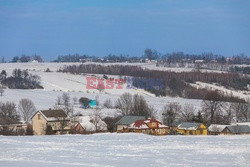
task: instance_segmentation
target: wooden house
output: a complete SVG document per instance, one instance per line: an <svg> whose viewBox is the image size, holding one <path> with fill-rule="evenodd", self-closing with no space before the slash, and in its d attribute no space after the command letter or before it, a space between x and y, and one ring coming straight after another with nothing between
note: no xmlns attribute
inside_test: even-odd
<svg viewBox="0 0 250 167"><path fill-rule="evenodd" d="M179 134L186 135L207 135L208 133L207 127L203 124L202 123L188 122L183 122L179 125L178 125L177 129L177 133Z"/></svg>
<svg viewBox="0 0 250 167"><path fill-rule="evenodd" d="M211 135L217 135L224 134L222 132L226 127L227 126L229 125L212 124L208 127L208 134Z"/></svg>
<svg viewBox="0 0 250 167"><path fill-rule="evenodd" d="M233 135L239 135L246 134L250 134L250 127L247 125L230 125L226 126L222 131L221 134L228 135L226 134Z"/></svg>
<svg viewBox="0 0 250 167"><path fill-rule="evenodd" d="M50 126L52 130L53 134L65 134L69 133L71 129L70 126L70 121L67 116L63 110L54 110L51 109L47 110L42 110L38 111L33 115L32 120L32 125L34 133L34 135L45 135L46 133L46 129Z"/></svg>
<svg viewBox="0 0 250 167"><path fill-rule="evenodd" d="M146 118L145 116L123 116L120 120L115 123L117 132L128 132L128 129L129 125L130 125L136 121L139 120L147 119Z"/></svg>
<svg viewBox="0 0 250 167"><path fill-rule="evenodd" d="M107 124L103 121L101 119L95 124L92 119L91 116L76 116L72 118L71 117L71 122L73 126L73 132L76 134L90 134L98 132L107 132Z"/></svg>
<svg viewBox="0 0 250 167"><path fill-rule="evenodd" d="M150 118L148 119L138 120L133 123L129 126L129 132L142 133L154 135L167 135L168 133L168 126L167 126L163 124L159 121L155 119L150 119Z"/></svg>

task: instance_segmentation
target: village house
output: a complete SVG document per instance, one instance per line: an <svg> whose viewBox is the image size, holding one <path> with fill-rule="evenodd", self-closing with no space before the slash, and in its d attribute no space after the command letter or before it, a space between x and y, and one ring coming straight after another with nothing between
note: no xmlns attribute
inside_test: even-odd
<svg viewBox="0 0 250 167"><path fill-rule="evenodd" d="M115 123L116 127L116 131L119 132L128 132L128 129L129 125L130 125L136 121L139 120L147 119L146 118L145 116L123 116L120 120Z"/></svg>
<svg viewBox="0 0 250 167"><path fill-rule="evenodd" d="M51 109L47 110L42 110L38 111L33 115L32 120L32 125L34 133L34 135L45 135L46 133L46 129L49 127L51 127L53 134L66 134L70 132L70 121L67 116L63 110L54 110Z"/></svg>
<svg viewBox="0 0 250 167"><path fill-rule="evenodd" d="M179 134L186 135L207 135L208 133L207 127L203 124L201 123L187 122L183 122L179 125L178 125L177 129L177 133Z"/></svg>
<svg viewBox="0 0 250 167"><path fill-rule="evenodd" d="M155 119L147 118L149 119L138 120L133 123L128 127L129 131L130 132L141 133L153 135L167 135L168 133L168 126L167 126L163 124L159 121Z"/></svg>
<svg viewBox="0 0 250 167"><path fill-rule="evenodd" d="M208 134L211 135L218 135L222 134L222 132L226 127L227 126L229 125L212 124L208 127Z"/></svg>
<svg viewBox="0 0 250 167"><path fill-rule="evenodd" d="M250 134L250 127L246 124L243 123L243 124L224 125L212 124L209 126L208 130L209 134L214 135L229 135L240 134L238 135L243 134Z"/></svg>
<svg viewBox="0 0 250 167"><path fill-rule="evenodd" d="M27 121L20 121L20 122L13 124L4 125L0 125L0 130L6 130L15 134L16 135L24 135L26 134L28 129L30 129L32 132L32 125Z"/></svg>
<svg viewBox="0 0 250 167"><path fill-rule="evenodd" d="M222 130L221 134L227 135L225 134L234 135L239 135L246 134L250 134L250 127L247 125L229 125L227 126Z"/></svg>
<svg viewBox="0 0 250 167"><path fill-rule="evenodd" d="M91 118L91 116L76 116L72 118L71 119L71 123L73 127L73 133L78 134L90 134L98 132L107 132L107 124L103 121L101 119L96 122L94 122Z"/></svg>

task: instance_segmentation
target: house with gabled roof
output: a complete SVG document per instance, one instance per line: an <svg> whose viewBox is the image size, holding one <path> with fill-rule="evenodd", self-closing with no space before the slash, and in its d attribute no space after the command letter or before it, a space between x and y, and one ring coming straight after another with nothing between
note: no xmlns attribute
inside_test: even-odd
<svg viewBox="0 0 250 167"><path fill-rule="evenodd" d="M147 118L149 119L138 120L133 123L128 127L130 133L131 132L142 133L154 135L167 135L168 133L168 126L167 126L163 124L159 121L155 119Z"/></svg>
<svg viewBox="0 0 250 167"><path fill-rule="evenodd" d="M217 135L222 134L222 132L228 125L213 124L211 124L208 128L208 134L213 135Z"/></svg>
<svg viewBox="0 0 250 167"><path fill-rule="evenodd" d="M246 123L245 125L243 124L224 125L212 124L208 127L208 130L209 134L216 135L225 135L230 134L228 135L241 134L250 134L250 128Z"/></svg>
<svg viewBox="0 0 250 167"><path fill-rule="evenodd" d="M247 125L241 125L235 124L237 125L229 125L225 127L221 133L224 134L236 135L243 134L250 134L250 127Z"/></svg>
<svg viewBox="0 0 250 167"><path fill-rule="evenodd" d="M50 127L53 133L56 134L62 134L69 133L70 129L70 121L68 118L67 114L62 110L54 110L51 109L47 110L40 110L35 113L32 117L32 125L34 133L34 135L44 135L46 134L46 130L49 126Z"/></svg>
<svg viewBox="0 0 250 167"><path fill-rule="evenodd" d="M98 132L107 132L107 124L103 121L100 119L95 125L92 118L90 117L92 116L76 116L72 118L71 117L71 122L73 126L73 133L78 134L90 134Z"/></svg>
<svg viewBox="0 0 250 167"><path fill-rule="evenodd" d="M179 125L178 125L177 129L177 133L179 134L188 135L207 135L208 133L207 127L203 124L202 123L190 122L183 122Z"/></svg>
<svg viewBox="0 0 250 167"><path fill-rule="evenodd" d="M127 132L128 130L129 125L133 123L138 120L142 120L147 118L144 116L136 116L126 115L128 116L123 116L120 120L115 123L117 132Z"/></svg>

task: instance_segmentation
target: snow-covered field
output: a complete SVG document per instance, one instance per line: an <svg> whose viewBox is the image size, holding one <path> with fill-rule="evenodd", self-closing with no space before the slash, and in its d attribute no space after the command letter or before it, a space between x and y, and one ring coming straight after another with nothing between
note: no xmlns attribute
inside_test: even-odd
<svg viewBox="0 0 250 167"><path fill-rule="evenodd" d="M82 63L0 63L0 70L6 70L8 75L12 74L13 69L18 68L23 70L27 69L30 73L39 75L41 78L41 83L44 88L43 90L22 90L6 89L3 96L0 97L0 101L12 101L18 104L19 100L23 98L31 99L34 103L37 109L44 109L53 108L54 105L58 96L63 94L63 92L67 92L72 98L77 97L78 99L81 97L87 97L90 99L94 99L97 94L100 100L101 105L108 98L110 98L114 104L120 95L126 92L133 94L140 94L144 96L148 103L152 106L157 110L159 116L164 105L168 102L177 102L182 105L189 104L193 104L198 112L201 108L201 100L188 99L167 97L156 97L152 94L145 91L141 89L127 89L125 84L123 89L115 89L107 90L107 89L100 93L96 90L90 89L92 90L86 89L87 82L86 77L91 75L76 75L56 72L59 68L65 65L71 65L73 64L78 65ZM203 83L203 84L198 83L193 86L204 87L209 87L214 89L218 89L224 92L230 93L231 92L235 95L245 98L250 95L241 92L237 92L225 89L225 88L207 84ZM154 64L146 63L119 63L125 65L136 65L141 66L144 68L154 69L156 68ZM115 109L103 109L104 115L112 116L117 113ZM84 115L88 115L89 111L83 110L76 106L75 109L76 112L80 112ZM53 72L44 72L48 68ZM110 65L110 63L106 63L103 65ZM190 69L186 69L187 71Z"/></svg>
<svg viewBox="0 0 250 167"><path fill-rule="evenodd" d="M234 166L249 166L250 162L250 135L246 136L161 136L152 136L140 134L96 134L94 135L80 135L58 136L16 136L14 137L0 136L0 167L6 167L17 166L21 167L30 166L38 167L71 166L85 166L89 167L94 166L96 167L101 166L122 166L126 167L143 166L159 167L174 166Z"/></svg>
<svg viewBox="0 0 250 167"><path fill-rule="evenodd" d="M106 99L110 98L114 104L121 94L127 92L133 94L140 94L144 96L148 103L152 106L157 110L159 115L164 105L168 102L177 102L182 105L189 104L193 104L198 111L201 107L201 100L196 100L179 98L165 97L157 97L141 89L127 89L125 84L123 89L104 90L104 92L99 93L99 91L91 89L91 90L86 89L87 82L86 77L91 75L76 75L56 72L59 68L65 65L71 65L73 64L78 65L81 63L0 63L0 70L6 70L8 75L12 74L13 69L18 68L23 70L27 69L30 73L39 75L41 78L41 83L44 88L45 89L31 90L6 89L2 97L0 97L0 101L14 101L17 105L21 98L26 98L31 99L34 103L37 109L44 109L53 108L54 105L58 96L63 94L63 92L67 92L72 98L77 97L78 99L81 97L87 97L90 99L94 99L98 94L100 101L102 105ZM103 109L104 116L111 116L117 114L117 111L114 109ZM87 111L75 106L75 112L80 112L84 115L88 115L91 111ZM133 64L133 63L129 65L136 65L149 66L145 63L141 63ZM44 72L48 68L53 72Z"/></svg>

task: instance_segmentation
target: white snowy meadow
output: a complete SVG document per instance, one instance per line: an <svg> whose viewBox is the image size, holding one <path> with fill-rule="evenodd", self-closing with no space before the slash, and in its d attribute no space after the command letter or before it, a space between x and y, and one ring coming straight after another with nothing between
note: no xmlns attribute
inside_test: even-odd
<svg viewBox="0 0 250 167"><path fill-rule="evenodd" d="M249 166L250 162L250 136L164 136L160 137L140 134L111 134L80 135L52 136L16 136L10 137L4 136L0 136L0 166L7 167L17 166L21 167L25 166L44 167L61 166L59 167L70 166L110 166L108 167L117 166L131 167L134 166L149 166L156 167L160 166L164 167L167 166Z"/></svg>

